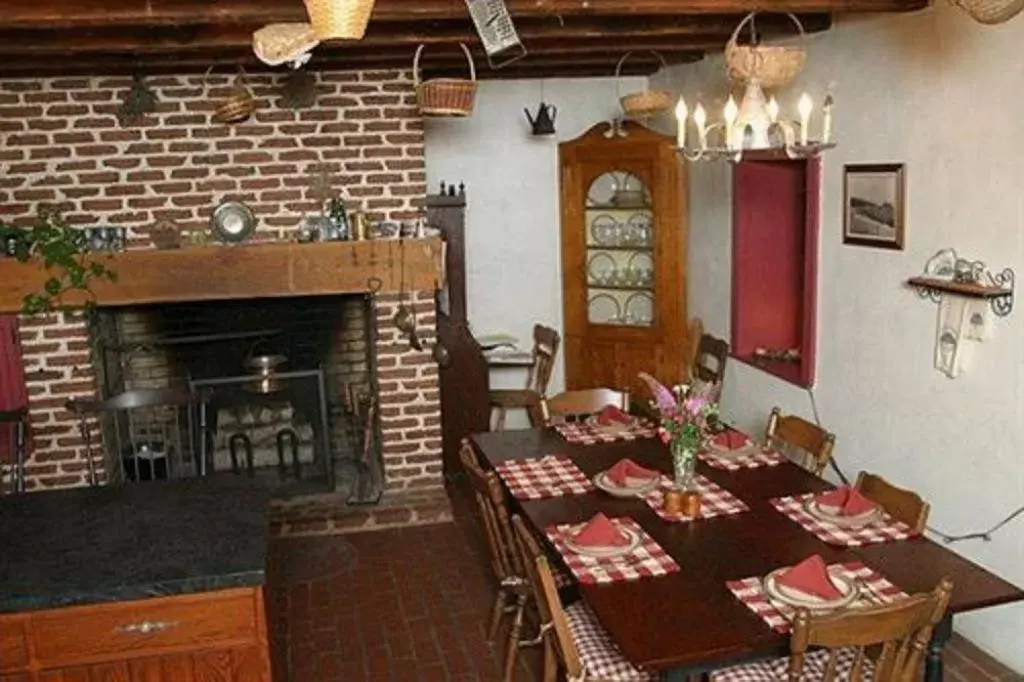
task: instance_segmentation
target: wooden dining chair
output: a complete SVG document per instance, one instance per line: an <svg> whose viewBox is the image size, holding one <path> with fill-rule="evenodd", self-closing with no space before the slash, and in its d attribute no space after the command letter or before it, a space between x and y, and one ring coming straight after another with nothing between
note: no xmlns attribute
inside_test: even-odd
<svg viewBox="0 0 1024 682"><path fill-rule="evenodd" d="M858 476L856 487L863 495L881 506L893 518L906 524L917 534L924 533L930 509L930 505L926 502L916 493L893 485L880 476L861 471Z"/></svg>
<svg viewBox="0 0 1024 682"><path fill-rule="evenodd" d="M692 379L712 385L719 385L723 384L726 365L729 353L729 342L706 333L701 335L695 356L692 371Z"/></svg>
<svg viewBox="0 0 1024 682"><path fill-rule="evenodd" d="M512 522L516 538L523 556L526 574L533 591L541 621L540 634L544 648L543 682L554 682L557 678L557 659L561 660L566 680L594 682L643 682L657 680L656 676L636 668L624 657L598 622L589 607L581 600L567 607L563 607L555 576L536 539L519 516L513 516Z"/></svg>
<svg viewBox="0 0 1024 682"><path fill-rule="evenodd" d="M541 398L540 407L544 425L549 426L555 423L563 422L571 418L578 418L596 414L609 405L617 407L628 413L630 407L630 399L628 391L619 391L607 388L598 388L564 392L548 398Z"/></svg>
<svg viewBox="0 0 1024 682"><path fill-rule="evenodd" d="M489 393L492 411L496 412L495 431L504 431L508 409L526 409L532 426L539 427L542 421L540 406L541 398L546 395L560 343L560 336L556 330L537 324L534 329L533 363L530 367L524 389L492 389Z"/></svg>
<svg viewBox="0 0 1024 682"><path fill-rule="evenodd" d="M783 415L779 407L774 407L771 413L766 427L765 442L773 447L788 446L788 448L797 450L803 459L802 465L817 476L822 475L831 458L835 440L835 435L795 415Z"/></svg>
<svg viewBox="0 0 1024 682"><path fill-rule="evenodd" d="M480 510L494 574L498 581L498 589L493 606L487 633L488 641L494 641L503 617L511 616L503 667L503 682L512 682L518 653L521 649L539 645L543 639L542 634L532 638L522 639L526 611L532 592L526 579L522 555L515 539L503 489L497 475L491 471L484 473L470 443L464 441L460 454L463 464L472 484Z"/></svg>
<svg viewBox="0 0 1024 682"><path fill-rule="evenodd" d="M787 679L791 682L862 682L871 678L875 682L915 682L920 679L920 669L933 629L946 613L952 590L952 583L945 578L933 591L916 595L888 604L862 609L848 609L829 614L815 615L805 609L798 610L794 618L789 657L740 665L712 673L710 682L767 682Z"/></svg>

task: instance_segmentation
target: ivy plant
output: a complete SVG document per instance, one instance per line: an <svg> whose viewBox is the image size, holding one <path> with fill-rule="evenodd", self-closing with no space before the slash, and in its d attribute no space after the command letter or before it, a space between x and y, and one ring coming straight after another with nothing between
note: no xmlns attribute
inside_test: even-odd
<svg viewBox="0 0 1024 682"><path fill-rule="evenodd" d="M57 311L67 311L81 305L65 305L64 295L72 291L79 291L86 294L85 308L89 311L94 305L94 294L91 288L92 282L98 279L117 282L117 274L87 251L87 240L86 233L67 224L58 211L45 207L40 207L33 222L26 227L0 222L0 242L10 255L22 262L38 259L49 275L45 281L42 290L25 295L22 301L22 312L29 315Z"/></svg>

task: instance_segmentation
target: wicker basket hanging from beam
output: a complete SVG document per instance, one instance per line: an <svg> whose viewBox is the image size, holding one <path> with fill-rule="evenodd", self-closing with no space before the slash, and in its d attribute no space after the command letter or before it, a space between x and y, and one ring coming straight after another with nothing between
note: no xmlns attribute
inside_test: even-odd
<svg viewBox="0 0 1024 682"><path fill-rule="evenodd" d="M616 80L616 87L622 109L627 117L637 119L645 119L668 110L673 104L674 98L671 92L664 90L655 90L647 89L623 95L621 93L621 74L622 68L626 61L634 52L630 51L625 53L620 59L617 65L615 74ZM667 64L661 54L652 50L650 52L657 57L666 69Z"/></svg>
<svg viewBox="0 0 1024 682"><path fill-rule="evenodd" d="M981 24L990 25L1000 24L1008 21L1024 10L1024 0L951 0L951 3L964 11L973 19Z"/></svg>
<svg viewBox="0 0 1024 682"><path fill-rule="evenodd" d="M470 73L470 79L436 78L421 82L420 60L425 45L418 46L415 54L413 68L415 89L420 113L425 116L465 117L472 114L474 107L477 87L475 65L472 55L465 44L459 44L467 59Z"/></svg>
<svg viewBox="0 0 1024 682"><path fill-rule="evenodd" d="M729 79L741 86L752 80L757 80L763 88L772 89L788 86L802 70L806 60L806 53L803 46L767 45L755 44L741 45L737 42L742 29L749 23L752 35L756 34L754 21L757 12L752 12L745 17L736 28L725 48L725 63ZM799 19L794 14L787 14L799 31L801 43L805 40L805 32Z"/></svg>
<svg viewBox="0 0 1024 682"><path fill-rule="evenodd" d="M343 39L352 40L359 40L363 38L373 10L375 0L304 0L311 24L319 40Z"/></svg>
<svg viewBox="0 0 1024 682"><path fill-rule="evenodd" d="M288 62L296 69L310 59L310 52L320 43L311 25L307 23L277 23L267 25L253 33L253 49L256 56L264 63L270 66L277 66Z"/></svg>

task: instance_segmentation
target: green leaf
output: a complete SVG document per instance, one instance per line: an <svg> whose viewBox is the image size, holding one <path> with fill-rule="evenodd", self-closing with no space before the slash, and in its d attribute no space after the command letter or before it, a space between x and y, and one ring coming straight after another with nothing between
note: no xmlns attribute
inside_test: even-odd
<svg viewBox="0 0 1024 682"><path fill-rule="evenodd" d="M45 292L51 296L55 296L61 293L63 287L59 278L51 277L45 282L44 286Z"/></svg>

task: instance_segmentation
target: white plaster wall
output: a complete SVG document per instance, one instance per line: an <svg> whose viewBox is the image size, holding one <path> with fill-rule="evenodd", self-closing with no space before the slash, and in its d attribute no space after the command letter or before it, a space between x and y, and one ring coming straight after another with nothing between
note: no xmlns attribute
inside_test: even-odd
<svg viewBox="0 0 1024 682"><path fill-rule="evenodd" d="M612 119L617 110L616 80L612 78L538 79L480 82L473 116L464 120L427 119L426 126L426 158L429 189L435 192L440 182L466 182L468 199L466 233L468 314L474 332L479 335L505 331L519 337L523 348L531 348L533 324L540 322L563 332L558 154L558 142L577 137L599 121ZM523 108L528 106L534 115L541 99L558 106L555 137L533 138ZM526 370L500 370L492 373L493 387L522 387ZM563 361L560 351L550 390L556 393L564 388ZM646 78L623 78L623 92L641 88ZM519 415L509 421L511 428L526 425L525 416Z"/></svg>
<svg viewBox="0 0 1024 682"><path fill-rule="evenodd" d="M918 298L902 285L935 251L952 245L963 255L1024 273L1024 164L1021 160L1024 94L1024 18L998 27L981 27L943 2L918 14L842 20L831 32L810 38L808 66L794 92L780 96L780 104L791 106L804 86L820 101L825 87L832 82L837 102L836 129L840 147L825 155L819 274L817 400L823 422L837 434L836 458L851 477L861 468L879 472L895 482L916 489L932 503L931 524L952 534L987 527L1024 502L1024 300L1009 318L996 320L993 338L982 345L966 375L950 381L931 367L937 306ZM690 312L702 316L709 332L729 337L731 196L728 166L697 164L691 171ZM841 245L843 163L903 162L907 164L908 218L906 249L902 253ZM771 406L811 417L809 394L750 367L731 362L724 397L724 411L747 428L761 429ZM1010 605L956 617L956 629L1017 670L1024 671L1024 605ZM993 542L969 541L953 549L1015 583L1024 586L1024 518L997 534ZM652 79L714 101L724 80L720 58L675 68Z"/></svg>

